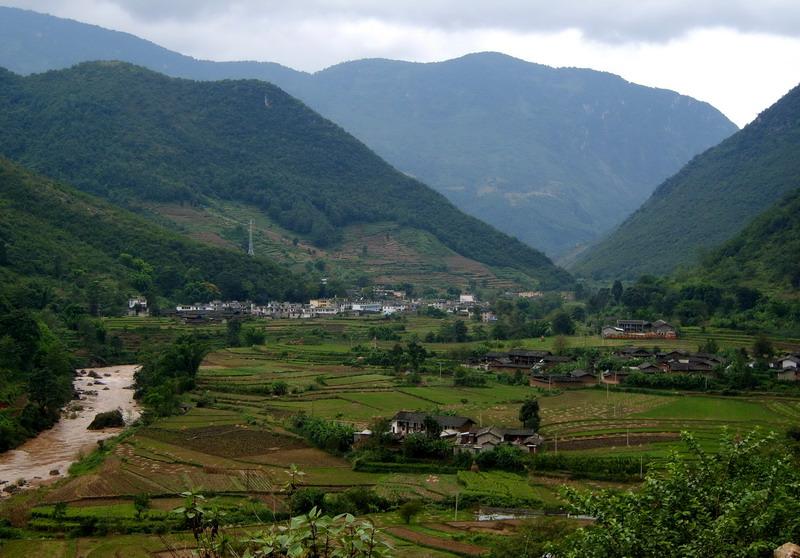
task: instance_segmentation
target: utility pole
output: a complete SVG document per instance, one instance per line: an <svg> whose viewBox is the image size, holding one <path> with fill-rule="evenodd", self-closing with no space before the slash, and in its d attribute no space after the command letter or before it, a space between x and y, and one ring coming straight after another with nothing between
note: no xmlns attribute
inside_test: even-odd
<svg viewBox="0 0 800 558"><path fill-rule="evenodd" d="M249 223L249 233L248 254L249 256L253 256L255 255L253 242L253 225L254 223L252 219L251 219Z"/></svg>

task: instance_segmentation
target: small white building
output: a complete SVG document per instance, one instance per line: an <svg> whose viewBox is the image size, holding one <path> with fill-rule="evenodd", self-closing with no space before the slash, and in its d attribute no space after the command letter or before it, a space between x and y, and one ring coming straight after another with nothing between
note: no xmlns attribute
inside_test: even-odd
<svg viewBox="0 0 800 558"><path fill-rule="evenodd" d="M128 299L128 312L127 312L129 316L148 316L149 314L147 299L143 297L133 297Z"/></svg>
<svg viewBox="0 0 800 558"><path fill-rule="evenodd" d="M459 303L475 303L475 299L474 295L470 294L461 294L459 297Z"/></svg>

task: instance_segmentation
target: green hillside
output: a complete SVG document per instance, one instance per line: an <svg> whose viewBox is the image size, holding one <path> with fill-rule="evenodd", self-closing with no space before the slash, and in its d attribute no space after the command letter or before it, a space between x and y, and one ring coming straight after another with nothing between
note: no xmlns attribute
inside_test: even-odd
<svg viewBox="0 0 800 558"><path fill-rule="evenodd" d="M800 87L796 87L742 130L720 144L697 157L677 174L662 184L645 204L608 237L582 255L573 269L577 273L598 278L621 277L635 277L641 274L666 274L681 266L692 266L703 252L710 250L730 239L745 227L750 220L774 204L788 193L800 187L800 159L797 155L800 148Z"/></svg>
<svg viewBox="0 0 800 558"><path fill-rule="evenodd" d="M302 299L313 293L301 278L262 258L250 258L243 254L194 242L93 197L36 175L4 159L0 160L0 297L5 296L19 307L42 308L53 306L60 311L72 303L81 307L94 306L97 313L120 312L131 294L148 294L152 303L160 296L170 300L193 300L216 294L228 298L249 298L264 301L274 298Z"/></svg>
<svg viewBox="0 0 800 558"><path fill-rule="evenodd" d="M68 70L23 77L4 71L0 76L0 153L38 171L119 203L137 207L151 203L181 203L199 207L212 201L227 200L253 205L283 228L318 247L335 247L342 241L344 228L357 224L389 222L428 233L458 255L498 269L514 271L524 276L528 284L554 288L569 283L571 278L540 253L463 213L423 184L396 171L359 142L276 87L257 81L196 82L170 78L126 63L85 63Z"/></svg>
<svg viewBox="0 0 800 558"><path fill-rule="evenodd" d="M719 284L731 284L744 285L774 292L797 292L800 287L800 223L800 189L794 191L754 219L738 234L719 249L704 258L696 273Z"/></svg>
<svg viewBox="0 0 800 558"><path fill-rule="evenodd" d="M644 202L656 186L695 155L736 131L736 127L712 106L671 91L640 86L611 74L576 68L553 68L494 53L480 53L442 62L424 64L375 59L346 62L310 75L268 62L215 62L193 59L125 33L23 10L0 7L0 65L22 74L65 68L77 63L95 60L123 60L175 77L205 80L255 78L274 83L356 136L396 168L437 189L460 209L564 261L614 227Z"/></svg>

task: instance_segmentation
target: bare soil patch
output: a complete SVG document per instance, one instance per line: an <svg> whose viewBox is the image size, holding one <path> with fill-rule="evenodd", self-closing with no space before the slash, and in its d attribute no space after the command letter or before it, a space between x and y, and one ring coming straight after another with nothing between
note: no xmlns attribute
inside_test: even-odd
<svg viewBox="0 0 800 558"><path fill-rule="evenodd" d="M281 450L309 449L307 445L301 439L240 425L220 425L180 430L166 430L151 428L142 431L142 435L157 440L181 446L212 455L232 458L262 455Z"/></svg>

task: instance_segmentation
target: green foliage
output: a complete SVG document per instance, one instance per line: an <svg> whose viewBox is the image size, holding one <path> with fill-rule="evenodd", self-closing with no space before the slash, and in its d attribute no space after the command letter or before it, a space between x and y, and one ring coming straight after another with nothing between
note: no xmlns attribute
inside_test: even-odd
<svg viewBox="0 0 800 558"><path fill-rule="evenodd" d="M625 480L637 476L642 472L648 470L649 460L643 457L639 459L628 457L607 457L587 455L572 455L568 453L559 453L543 452L528 457L528 464L533 471L554 471L570 473L573 478L589 478L601 480Z"/></svg>
<svg viewBox="0 0 800 558"><path fill-rule="evenodd" d="M246 548L244 556L263 558L301 558L305 557L328 558L350 557L355 558L378 558L390 556L388 546L380 540L379 533L372 523L365 521L356 521L351 514L343 514L332 518L323 514L320 509L314 508L308 514L292 517L287 525L273 525L269 531L257 534L241 542ZM206 555L213 558L237 554L220 552Z"/></svg>
<svg viewBox="0 0 800 558"><path fill-rule="evenodd" d="M11 403L26 392L28 402L20 412L8 413L0 412L0 452L14 447L33 434L50 427L58 420L62 406L72 398L73 360L65 348L43 321L39 320L33 312L27 309L13 306L0 296L0 397L0 401Z"/></svg>
<svg viewBox="0 0 800 558"><path fill-rule="evenodd" d="M142 520L143 517L147 515L147 512L150 508L150 495L143 493L141 493L134 496L134 500L133 502L137 520Z"/></svg>
<svg viewBox="0 0 800 558"><path fill-rule="evenodd" d="M797 269L796 258L785 257L798 251L796 208L799 197L794 193L790 202L768 209L786 195L796 190L800 163L796 155L800 139L798 116L800 112L800 88L795 88L746 127L720 144L695 158L679 172L660 185L647 202L606 239L583 253L574 268L578 273L596 278L607 277L635 277L645 273L668 273L681 266L697 263L702 251L715 249L727 241L732 240L710 259L715 269L713 275L749 278L755 270L757 279L778 278L781 285L788 285L791 271ZM767 213L752 223L743 236L734 238L754 217L769 209Z"/></svg>
<svg viewBox="0 0 800 558"><path fill-rule="evenodd" d="M450 457L452 453L452 443L438 438L433 438L422 432L408 434L404 439L402 445L403 455L408 458L427 459L445 459Z"/></svg>
<svg viewBox="0 0 800 558"><path fill-rule="evenodd" d="M494 469L512 472L521 472L525 470L525 453L520 447L507 444L502 444L489 451L483 451L478 454L475 460L481 470L490 470Z"/></svg>
<svg viewBox="0 0 800 558"><path fill-rule="evenodd" d="M594 524L578 531L566 541L559 555L567 557L598 557L611 558L627 556L650 557L721 556L739 557L770 556L775 548L800 536L800 476L795 462L783 449L774 447L774 437L753 432L741 438L725 435L717 453L710 454L703 450L690 434L683 435L691 459L684 459L675 454L668 462L663 472L651 471L640 489L622 492L606 490L583 494L567 488L566 493L574 513L590 515L596 519Z"/></svg>
<svg viewBox="0 0 800 558"><path fill-rule="evenodd" d="M334 515L345 513L349 513L355 515L361 515L385 511L390 508L391 502L385 498L379 495L372 489L365 487L353 487L341 493L328 494L325 499L323 506L325 512Z"/></svg>
<svg viewBox="0 0 800 558"><path fill-rule="evenodd" d="M316 446L332 453L339 454L348 452L352 446L355 429L351 426L299 413L292 418L292 425L295 430Z"/></svg>
<svg viewBox="0 0 800 558"><path fill-rule="evenodd" d="M141 368L135 374L136 397L144 403L148 412L156 416L167 416L177 413L180 408L180 394L194 388L196 375L200 364L208 351L207 347L197 339L191 336L184 335L178 338L169 346L145 357Z"/></svg>
<svg viewBox="0 0 800 558"><path fill-rule="evenodd" d="M398 510L398 514L403 522L406 524L410 524L414 517L423 511L423 503L419 500L411 500L401 505Z"/></svg>
<svg viewBox="0 0 800 558"><path fill-rule="evenodd" d="M533 398L529 398L524 402L520 408L518 418L525 428L529 428L538 431L541 420L539 413L539 403L537 399Z"/></svg>
<svg viewBox="0 0 800 558"><path fill-rule="evenodd" d="M23 164L96 195L123 202L168 202L201 204L207 200L232 200L255 205L281 226L323 247L337 243L344 226L358 223L393 222L430 233L455 252L492 266L517 270L542 286L555 288L571 283L571 278L541 253L454 208L443 196L391 167L355 139L270 83L254 81L197 82L171 79L133 65L106 62L81 64L67 70L23 78L3 73L4 88L0 89L0 151ZM244 278L216 263L217 274L240 286ZM211 283L226 291L219 280Z"/></svg>
<svg viewBox="0 0 800 558"><path fill-rule="evenodd" d="M453 374L453 386L474 387L483 387L487 385L487 381L486 374L463 368L460 367L455 370Z"/></svg>
<svg viewBox="0 0 800 558"><path fill-rule="evenodd" d="M464 489L460 494L460 500L464 505L475 504L491 506L534 507L541 509L542 503L535 491L528 482L527 477L513 472L504 472L498 471L486 472L458 471L457 476L459 484L463 485Z"/></svg>
<svg viewBox="0 0 800 558"><path fill-rule="evenodd" d="M303 487L293 492L289 499L289 507L292 515L299 515L308 513L314 508L322 509L325 493L319 489L311 487Z"/></svg>

